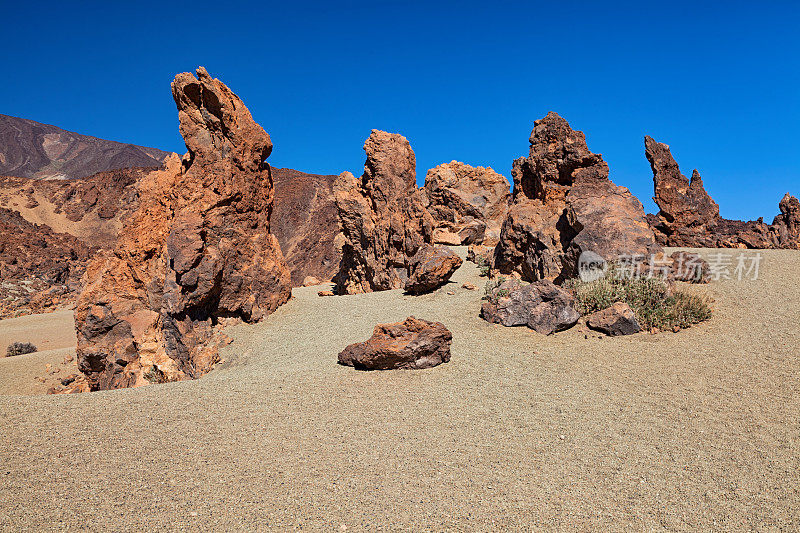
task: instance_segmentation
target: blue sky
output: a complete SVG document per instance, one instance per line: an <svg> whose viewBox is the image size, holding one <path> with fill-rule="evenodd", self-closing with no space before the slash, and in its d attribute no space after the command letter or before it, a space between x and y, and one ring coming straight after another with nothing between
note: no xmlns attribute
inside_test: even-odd
<svg viewBox="0 0 800 533"><path fill-rule="evenodd" d="M184 152L169 84L175 73L203 65L241 97L276 145L269 163L316 173L362 172L363 142L373 127L406 135L416 153L419 182L428 168L454 159L491 167L509 177L512 159L526 154L533 121L553 109L586 134L590 150L604 154L615 183L629 187L653 213L652 175L644 155L643 136L647 134L670 145L686 176L697 167L725 217L750 219L764 216L770 223L784 192L800 193L800 2L637 2L633 3L533 2L258 2L131 3L39 2L28 7L3 0L0 4L0 63L5 80L0 86L0 113L28 118L99 137Z"/></svg>

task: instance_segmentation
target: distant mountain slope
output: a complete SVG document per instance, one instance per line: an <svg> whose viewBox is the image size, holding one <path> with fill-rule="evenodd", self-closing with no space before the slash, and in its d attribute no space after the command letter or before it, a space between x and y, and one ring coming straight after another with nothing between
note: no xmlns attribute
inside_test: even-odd
<svg viewBox="0 0 800 533"><path fill-rule="evenodd" d="M0 114L0 174L4 175L40 179L69 179L85 177L100 172L123 168L157 166L161 164L168 153L157 149L105 140L64 130L55 126L40 123L30 120Z"/></svg>

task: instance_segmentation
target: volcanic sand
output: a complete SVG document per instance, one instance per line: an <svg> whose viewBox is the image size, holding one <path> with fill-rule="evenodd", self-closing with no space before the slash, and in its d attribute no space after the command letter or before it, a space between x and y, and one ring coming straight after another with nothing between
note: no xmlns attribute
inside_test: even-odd
<svg viewBox="0 0 800 533"><path fill-rule="evenodd" d="M0 396L0 473L0 528L7 530L76 529L101 530L224 530L303 529L344 530L549 528L572 529L800 529L800 288L800 252L764 251L759 280L721 281L699 289L715 297L715 315L710 321L680 332L601 339L579 327L546 338L524 328L502 328L478 319L483 282L474 264L466 263L445 288L416 298L397 291L320 299L317 287L295 289L293 299L260 324L228 328L235 341L224 353L226 362L202 380L70 396ZM336 356L347 344L368 338L375 323L398 321L409 315L442 321L453 333L452 362L426 371L362 372L336 365ZM68 315L61 313L40 318L62 328ZM474 292L459 287L467 280L480 288ZM18 356L20 363L41 354Z"/></svg>

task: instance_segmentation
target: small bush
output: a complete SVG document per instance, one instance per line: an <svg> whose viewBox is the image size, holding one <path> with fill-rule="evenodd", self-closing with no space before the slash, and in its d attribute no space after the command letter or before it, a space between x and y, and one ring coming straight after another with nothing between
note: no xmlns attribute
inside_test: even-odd
<svg viewBox="0 0 800 533"><path fill-rule="evenodd" d="M26 354L32 353L38 350L36 346L30 343L16 342L8 346L7 351L7 355L8 357Z"/></svg>
<svg viewBox="0 0 800 533"><path fill-rule="evenodd" d="M155 364L151 368L146 371L143 375L144 378L151 383L156 384L161 384L167 382L166 375Z"/></svg>
<svg viewBox="0 0 800 533"><path fill-rule="evenodd" d="M573 278L565 283L565 287L571 290L575 297L577 310L584 316L607 308L619 301L626 303L631 307L640 325L645 328L671 329L675 327L684 328L709 319L712 314L709 298L677 289L671 290L665 281L659 278L638 277L622 278L609 275L600 279L586 282Z"/></svg>
<svg viewBox="0 0 800 533"><path fill-rule="evenodd" d="M488 277L490 273L490 268L491 267L483 265L485 266L480 266L479 271L479 275L482 277Z"/></svg>

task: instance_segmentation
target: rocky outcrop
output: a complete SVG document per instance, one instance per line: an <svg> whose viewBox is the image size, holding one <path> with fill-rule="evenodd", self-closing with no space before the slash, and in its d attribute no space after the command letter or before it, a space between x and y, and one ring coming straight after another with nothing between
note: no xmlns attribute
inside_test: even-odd
<svg viewBox="0 0 800 533"><path fill-rule="evenodd" d="M660 250L645 216L642 204L626 188L615 185L608 178L609 170L601 155L589 152L583 132L572 130L566 120L551 111L545 118L537 121L530 137L530 152L528 158L519 158L514 162L512 173L514 183L513 202L504 223L493 261L496 269L505 274L514 274L530 281L545 279L558 282L577 275L577 262L582 252L593 251L608 261L635 254L646 255Z"/></svg>
<svg viewBox="0 0 800 533"><path fill-rule="evenodd" d="M0 114L0 174L20 177L42 179L71 179L89 176L99 172L132 167L159 166L169 153L161 150L100 139L67 131L52 125L43 124L30 120Z"/></svg>
<svg viewBox="0 0 800 533"><path fill-rule="evenodd" d="M410 260L423 244L432 242L434 222L427 210L424 193L416 188L415 157L407 139L401 135L373 130L364 146L367 156L363 175L358 179L348 172L341 174L333 186L342 234L342 256L339 270L334 280L339 294L352 294L400 288L404 287L409 277Z"/></svg>
<svg viewBox="0 0 800 533"><path fill-rule="evenodd" d="M452 334L443 324L419 319L412 316L401 322L390 324L380 324L375 327L372 337L366 341L349 345L337 356L340 364L364 370L422 369L433 367L450 360L450 347L452 340Z"/></svg>
<svg viewBox="0 0 800 533"><path fill-rule="evenodd" d="M425 243L409 261L409 277L404 287L406 291L412 294L420 294L434 290L448 281L452 275L462 265L462 259L446 246L434 246Z"/></svg>
<svg viewBox="0 0 800 533"><path fill-rule="evenodd" d="M587 326L592 329L606 334L612 336L628 335L640 332L642 329L638 322L632 309L625 302L616 302L609 308L595 312L587 317Z"/></svg>
<svg viewBox="0 0 800 533"><path fill-rule="evenodd" d="M436 241L445 244L481 244L486 237L487 243L495 244L507 212L511 197L507 179L490 168L474 167L455 161L428 170L423 188L429 202L428 209L435 221L438 228L458 236L457 241Z"/></svg>
<svg viewBox="0 0 800 533"><path fill-rule="evenodd" d="M72 303L79 289L86 262L93 252L93 248L67 234L54 232L49 227L32 224L16 212L0 208L0 319L52 310Z"/></svg>
<svg viewBox="0 0 800 533"><path fill-rule="evenodd" d="M728 220L720 216L718 206L705 190L699 172L695 169L690 180L682 174L672 155L668 145L656 141L645 135L645 155L650 163L654 178L654 200L660 209L656 215L648 215L648 220L654 231L659 243L666 246L730 248L800 248L800 227L798 223L798 200L787 193L779 204L780 212L771 225L764 223L762 218L755 221Z"/></svg>
<svg viewBox="0 0 800 533"><path fill-rule="evenodd" d="M270 167L264 163L273 148L269 136L253 119L242 101L218 80L199 67L196 77L186 72L176 76L171 89L179 112L180 130L189 151L180 162L175 155L167 159L165 169L148 174L138 184L138 207L127 220L114 248L89 263L75 313L79 368L87 377L91 390L119 388L157 382L195 378L207 372L219 358L218 346L226 340L219 330L223 324L239 320L254 322L264 317L290 298L290 278L276 238L269 232L273 195Z"/></svg>
<svg viewBox="0 0 800 533"><path fill-rule="evenodd" d="M333 191L333 184L338 176L310 174L291 169L273 168L272 172L274 187L274 205L271 219L270 230L279 241L287 266L291 270L292 286L299 286L307 276L313 276L321 280L330 281L338 270L341 256L335 242L336 236L339 232L338 216Z"/></svg>
<svg viewBox="0 0 800 533"><path fill-rule="evenodd" d="M572 327L581 317L575 307L575 301L573 295L547 280L542 280L529 284L524 284L514 278L504 281L491 288L486 295L486 301L482 304L481 317L490 322L509 327L525 325L538 332L547 335Z"/></svg>

